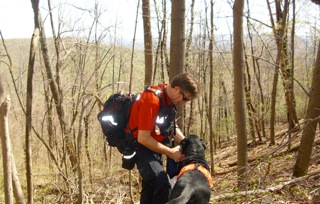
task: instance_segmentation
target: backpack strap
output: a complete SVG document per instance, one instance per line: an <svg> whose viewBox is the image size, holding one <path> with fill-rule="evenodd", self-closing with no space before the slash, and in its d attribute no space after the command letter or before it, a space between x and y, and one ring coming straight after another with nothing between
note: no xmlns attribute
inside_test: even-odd
<svg viewBox="0 0 320 204"><path fill-rule="evenodd" d="M160 102L160 106L164 105L163 102L162 98L162 94L164 95L165 101L165 105L166 103L166 95L162 86L160 84L157 86L161 89L154 88L156 87L149 86L148 89L147 87L145 91L149 91L152 92L159 98Z"/></svg>
<svg viewBox="0 0 320 204"><path fill-rule="evenodd" d="M157 88L158 86L161 89L162 93L162 95L159 91L158 93L159 89L151 87L151 86L146 89L153 92L159 99L160 101L160 111L162 107L166 106L172 109L176 109L176 106L172 103L170 106L167 101L168 100L168 96L165 90L161 84L158 84ZM176 123L175 118L173 121L174 125L173 134L176 135ZM155 91L153 90L151 89L155 89ZM162 100L162 96L163 94L163 98ZM164 98L164 103L163 101Z"/></svg>
<svg viewBox="0 0 320 204"><path fill-rule="evenodd" d="M127 127L126 127L128 131L129 135L132 135L133 132L137 131L138 127L135 127L135 128L131 130L129 126L129 122L131 111L132 108L134 103L136 100L140 95L141 94L135 94L137 95L132 96L132 101L128 110L127 115L127 121L128 119L127 123Z"/></svg>
<svg viewBox="0 0 320 204"><path fill-rule="evenodd" d="M159 84L158 86L160 87L163 93L165 102L165 105L167 105L167 96L168 98L167 94L162 86ZM174 121L174 127L173 134L176 135L176 120L174 119L173 123ZM172 108L176 109L176 107L173 103L171 104Z"/></svg>
<svg viewBox="0 0 320 204"><path fill-rule="evenodd" d="M158 84L158 86L150 86L144 90L146 91L154 93L159 99L160 107L159 112L159 114L163 107L164 108L170 108L173 112L176 108L174 104L170 104L170 106L167 101L168 97L165 91L165 90L161 84ZM132 129L130 129L129 124L129 122L127 122L127 128L126 126L127 132L129 134L126 134L129 138L133 137L133 132L137 131L138 127L136 127ZM130 118L131 110L134 103L139 96L139 94L138 94L134 96L128 112L127 115L128 121ZM175 136L176 132L176 122L174 118L173 120L173 133Z"/></svg>

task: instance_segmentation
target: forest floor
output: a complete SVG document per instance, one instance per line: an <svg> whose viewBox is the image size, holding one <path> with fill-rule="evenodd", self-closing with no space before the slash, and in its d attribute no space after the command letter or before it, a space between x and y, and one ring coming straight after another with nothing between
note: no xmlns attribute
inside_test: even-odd
<svg viewBox="0 0 320 204"><path fill-rule="evenodd" d="M247 191L240 191L237 187L237 168L236 164L237 158L236 139L222 143L220 148L218 148L214 157L215 165L214 186L212 190L211 203L302 203L320 203L320 135L319 130L316 135L309 168L307 176L300 178L293 178L292 174L302 134L302 130L291 133L291 142L289 148L288 143L287 124L277 126L276 133L276 145L270 146L268 141L264 141L258 144L254 148L251 143L248 146L248 156L249 170L248 181L249 185Z"/></svg>
<svg viewBox="0 0 320 204"><path fill-rule="evenodd" d="M214 164L214 176L213 174L214 186L211 192L210 204L247 204L255 203L262 204L284 203L289 204L320 203L320 131L317 132L313 149L308 173L305 177L297 178L292 178L293 169L295 162L302 134L302 130L291 133L290 149L288 143L287 124L276 126L276 145L270 146L267 139L253 146L250 139L248 143L248 187L246 191L240 191L237 187L237 153L236 138L222 142L217 148L213 158ZM138 172L136 168L129 172L121 167L121 157L119 153L114 151L115 155L112 161L112 167L107 169L102 167L92 173L92 180L84 179L85 198L82 203L125 204L131 204L132 199L136 204L139 200L141 188L141 180ZM49 176L46 174L41 179L35 175L35 204L58 203L75 203L77 192L74 192L70 197L70 193L63 187L63 183L56 174ZM130 194L129 175L131 175L132 184ZM4 196L0 194L0 204L4 202ZM207 160L210 161L210 156L207 148Z"/></svg>
<svg viewBox="0 0 320 204"><path fill-rule="evenodd" d="M320 135L319 131L317 132L314 145L308 173L305 177L297 178L292 177L293 170L302 134L302 130L291 133L290 146L289 148L287 129L287 124L276 126L276 145L269 145L269 141L265 139L254 147L250 141L248 143L248 161L249 165L248 172L248 187L246 191L240 191L237 187L237 153L236 138L221 143L220 147L217 147L214 157L214 166L215 170L213 175L214 185L211 192L210 204L247 204L251 203L264 204L279 204L283 203L288 204L313 204L320 203ZM105 203L131 203L129 198L128 189L128 173L123 169L118 172L122 174L121 185L118 184L117 192L110 193L109 202ZM132 195L136 204L139 199L139 191L141 190L140 181L136 168L132 172ZM119 192L123 192L121 202L119 202ZM108 185L117 185L109 180ZM210 160L209 150L207 153L207 160ZM117 199L110 195L118 194ZM115 177L112 181L117 182Z"/></svg>

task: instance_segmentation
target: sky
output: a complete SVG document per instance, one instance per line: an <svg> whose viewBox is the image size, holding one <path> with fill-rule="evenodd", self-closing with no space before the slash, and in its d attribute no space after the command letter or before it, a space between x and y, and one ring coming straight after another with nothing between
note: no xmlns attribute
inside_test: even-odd
<svg viewBox="0 0 320 204"><path fill-rule="evenodd" d="M5 39L16 38L31 38L34 26L33 18L33 12L30 0L0 0L0 29L2 34ZM138 0L96 0L103 9L100 23L106 28L109 28L113 26L117 23L117 37L131 40L133 38L136 14L137 4ZM51 3L54 7L54 18L59 19L58 12L62 15L66 26L68 22L73 23L76 21L90 25L92 19L89 13L87 12L80 11L74 7L85 9L92 9L94 5L95 0L51 0ZM223 34L230 33L230 29L232 29L232 10L228 0L216 0L214 5L215 11L215 24L216 34ZM269 24L269 18L266 7L266 1L258 0L250 1L250 8L252 17ZM52 36L47 16L47 0L40 0L40 6L42 17L45 21L46 36L48 37ZM143 32L141 12L141 4L140 2L137 33L137 41L143 41ZM196 0L195 4L198 9L198 11L204 8L204 0ZM310 0L297 0L296 2L302 5L310 2ZM308 15L308 11L300 10L300 7L297 8L297 13L302 14L306 13ZM151 23L153 28L156 28L155 19L154 13L152 17L153 21ZM78 10L78 14L71 13L70 10L74 11ZM167 0L167 7L169 7L171 1ZM187 0L187 8L188 10L190 0ZM298 21L304 21L303 16ZM308 32L308 30L302 29L302 32ZM154 38L156 38L156 32L153 32ZM149 2L153 5L153 0ZM319 13L319 9L314 11ZM185 11L188 15L189 10ZM150 8L154 11L154 7ZM57 27L57 23L55 23L55 27ZM59 2L60 7L57 7ZM199 16L201 13L197 13Z"/></svg>
<svg viewBox="0 0 320 204"><path fill-rule="evenodd" d="M34 24L33 20L34 16L30 0L1 0L0 7L0 29L4 38L30 38L33 32ZM103 19L105 26L109 26L117 21L123 35L129 35L133 36L137 0L100 0L102 6L108 15L104 15ZM81 0L53 0L51 4L58 2L62 3L67 2L70 4L65 5L66 11L68 8L72 8L72 4L80 8L90 8L94 6L94 0L87 1ZM47 0L40 0L40 8L43 19L46 19L47 10ZM47 30L49 30L49 24L48 19L46 23L45 21L45 26L47 37L51 35ZM72 16L65 11L64 11L64 16ZM53 14L55 18L59 18L57 12ZM63 10L57 7L56 12L58 9Z"/></svg>
<svg viewBox="0 0 320 204"><path fill-rule="evenodd" d="M30 0L1 0L0 7L0 29L4 38L6 39L13 38L31 38L34 26L33 17L33 12ZM121 36L126 39L133 39L137 5L138 0L97 0L104 9L101 22L106 27L113 26L117 21L117 36ZM79 8L93 8L95 0L51 0L51 4L57 4L58 1L63 5L64 2L69 2L63 6L54 8L54 18L58 20L58 10L70 19L75 17L68 13L68 9L76 10L71 5L77 6ZM229 4L224 0L225 4L220 5L216 3L215 8L218 12L223 11L224 15L219 17L220 20L215 21L216 25L217 31L224 31L229 32L229 28L233 22L229 20L227 24L225 19L232 19L232 11ZM140 0L139 17L138 15L137 41L143 41L143 30L141 12L141 0ZM43 19L46 19L47 11L47 0L40 0L40 8ZM46 33L47 37L52 36L49 22L46 20L45 25ZM204 0L196 0L195 6L199 9L204 9ZM170 11L171 1L167 0L167 4L168 14ZM153 14L152 19L155 20L151 23L154 28L156 28L155 19L155 14ZM187 10L190 6L190 1L186 0L186 4ZM90 18L86 17L81 19L84 22ZM154 38L158 36L154 31ZM153 5L153 1L149 2ZM154 7L150 8L154 11ZM188 9L187 13L191 11Z"/></svg>

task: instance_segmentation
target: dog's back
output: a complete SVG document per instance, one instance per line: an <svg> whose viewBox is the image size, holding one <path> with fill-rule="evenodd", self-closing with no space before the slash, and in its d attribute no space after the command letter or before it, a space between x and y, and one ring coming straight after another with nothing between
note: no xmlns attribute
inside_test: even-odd
<svg viewBox="0 0 320 204"><path fill-rule="evenodd" d="M205 204L209 202L210 196L211 194L209 182L210 182L211 176L208 170L209 168L204 154L205 146L201 139L195 135L188 135L181 143L181 150L185 157L182 169L187 168L186 173L180 173L177 181L173 189L169 198L169 204L182 204L186 203Z"/></svg>

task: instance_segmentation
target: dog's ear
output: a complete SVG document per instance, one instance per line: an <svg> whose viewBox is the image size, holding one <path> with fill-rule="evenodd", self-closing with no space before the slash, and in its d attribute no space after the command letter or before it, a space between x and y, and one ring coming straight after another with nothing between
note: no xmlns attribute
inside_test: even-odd
<svg viewBox="0 0 320 204"><path fill-rule="evenodd" d="M183 146L186 144L186 139L184 137L184 139L180 141L180 145Z"/></svg>
<svg viewBox="0 0 320 204"><path fill-rule="evenodd" d="M202 145L205 151L206 147L207 148L205 143L203 139L201 138L200 140Z"/></svg>

